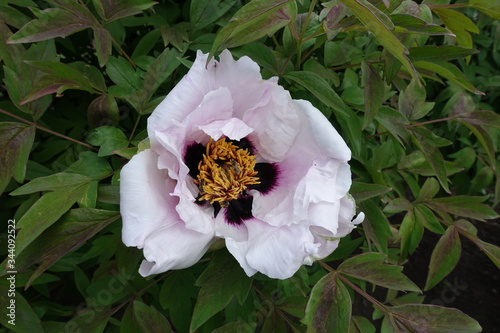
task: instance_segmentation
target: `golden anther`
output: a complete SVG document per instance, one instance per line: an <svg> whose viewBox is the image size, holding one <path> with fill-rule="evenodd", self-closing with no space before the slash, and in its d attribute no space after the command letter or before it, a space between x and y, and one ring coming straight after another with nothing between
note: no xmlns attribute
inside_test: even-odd
<svg viewBox="0 0 500 333"><path fill-rule="evenodd" d="M237 199L242 192L246 190L249 185L258 184L260 183L255 170L255 156L250 154L247 149L241 149L231 142L227 142L225 137L214 142L211 138L206 147L206 151L198 166L199 172L198 177L194 181L198 186L200 192L199 201L207 200L212 204L217 201L222 207L226 207L229 201Z"/></svg>

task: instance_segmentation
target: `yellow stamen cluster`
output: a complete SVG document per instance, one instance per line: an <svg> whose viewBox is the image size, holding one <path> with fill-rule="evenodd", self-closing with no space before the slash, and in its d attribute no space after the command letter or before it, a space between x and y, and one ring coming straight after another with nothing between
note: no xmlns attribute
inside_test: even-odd
<svg viewBox="0 0 500 333"><path fill-rule="evenodd" d="M215 142L211 139L206 148L206 152L198 165L199 173L195 181L200 191L199 201L207 200L212 204L217 201L222 207L226 207L229 201L235 199L251 185L260 183L257 173L254 169L256 163L255 158L247 149L242 149L230 142L226 142L226 138L221 138Z"/></svg>

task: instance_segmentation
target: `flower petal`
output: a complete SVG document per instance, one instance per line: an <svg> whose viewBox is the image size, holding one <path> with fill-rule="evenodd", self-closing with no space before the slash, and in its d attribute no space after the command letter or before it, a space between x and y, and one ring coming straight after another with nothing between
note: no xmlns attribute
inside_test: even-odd
<svg viewBox="0 0 500 333"><path fill-rule="evenodd" d="M122 236L124 244L128 246L135 246L141 248L144 246L144 239L151 233L155 231L159 226L171 224L178 219L178 215L175 210L178 199L169 195L172 191L176 182L167 176L166 172L157 168L158 155L153 151L149 149L139 153L132 158L121 170L120 188L120 205L123 223Z"/></svg>
<svg viewBox="0 0 500 333"><path fill-rule="evenodd" d="M185 228L181 220L170 225L161 227L147 237L144 243L144 255L146 259L140 266L139 273L143 276L160 273L173 269L180 269L189 267L196 263L205 253L214 239L213 234L205 234L190 230Z"/></svg>
<svg viewBox="0 0 500 333"><path fill-rule="evenodd" d="M289 109L288 113L296 112L299 118L300 130L283 160L277 163L280 171L277 186L267 194L253 193L254 199L252 212L255 217L275 226L287 225L308 219L308 208L311 203L322 201L327 201L331 202L339 199L347 193L351 183L351 176L347 161L350 157L350 150L340 136L318 109L314 108L308 101L293 101L294 108ZM257 132L259 127L255 127Z"/></svg>
<svg viewBox="0 0 500 333"><path fill-rule="evenodd" d="M262 221L255 219L244 221L248 231L248 241L239 242L226 238L226 245L228 249L235 257L246 272L251 272L256 270L272 278L286 279L294 275L297 270L306 262L310 262L309 257L317 252L318 245L314 243L314 239L307 226L303 225L298 225L279 227L273 227Z"/></svg>
<svg viewBox="0 0 500 333"><path fill-rule="evenodd" d="M304 100L292 100L300 109L307 119L303 121L307 124L307 129L309 140L313 140L315 146L320 147L322 154L336 159L340 161L349 161L351 157L351 152L347 145L340 135L323 114L309 102Z"/></svg>
<svg viewBox="0 0 500 333"><path fill-rule="evenodd" d="M216 89L215 78L216 65L214 59L205 68L208 55L198 51L196 59L189 71L169 93L148 118L148 134L150 138L154 136L154 132L164 130L165 126L175 122L180 123L200 104L207 93Z"/></svg>
<svg viewBox="0 0 500 333"><path fill-rule="evenodd" d="M255 145L261 157L267 162L278 162L284 159L286 155L289 151L301 127L299 115L293 111L292 101L289 93L275 83L274 85L270 86L266 94L269 95L268 100L261 105L254 109L248 110L243 116L243 120L251 127L255 129L250 138Z"/></svg>
<svg viewBox="0 0 500 333"><path fill-rule="evenodd" d="M225 136L232 140L240 140L245 137L252 132L253 132L253 128L248 126L241 120L237 118L232 118L225 120L217 120L210 123L206 125L198 126L198 128L211 137L215 141L219 139L223 136Z"/></svg>

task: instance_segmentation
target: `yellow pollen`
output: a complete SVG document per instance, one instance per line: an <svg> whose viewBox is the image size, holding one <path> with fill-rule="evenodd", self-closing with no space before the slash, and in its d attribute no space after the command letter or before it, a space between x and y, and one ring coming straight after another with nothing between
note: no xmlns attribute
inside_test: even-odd
<svg viewBox="0 0 500 333"><path fill-rule="evenodd" d="M257 173L254 169L256 163L255 158L247 149L242 149L230 142L226 142L226 138L222 138L214 142L211 138L206 147L206 151L198 166L199 172L197 178L193 181L197 184L200 191L199 201L207 200L212 204L217 201L222 207L226 207L229 201L235 199L251 185L260 183Z"/></svg>

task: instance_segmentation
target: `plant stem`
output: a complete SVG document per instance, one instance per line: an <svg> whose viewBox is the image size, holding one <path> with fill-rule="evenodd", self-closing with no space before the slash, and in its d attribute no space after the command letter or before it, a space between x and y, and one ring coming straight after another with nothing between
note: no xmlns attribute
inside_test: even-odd
<svg viewBox="0 0 500 333"><path fill-rule="evenodd" d="M113 45L119 50L119 51L127 60L132 66L135 70L137 66L136 65L133 61L128 55L122 48L118 42L112 37L111 37Z"/></svg>
<svg viewBox="0 0 500 333"><path fill-rule="evenodd" d="M131 142L137 128L140 120L141 119L141 115L140 114L137 118L133 128L129 137L129 140L127 141Z"/></svg>
<svg viewBox="0 0 500 333"><path fill-rule="evenodd" d="M33 126L43 131L59 137L86 147L93 150L97 150L96 148L86 143L72 138L56 132L42 126L30 121L6 111L7 110L0 109L0 112L11 117Z"/></svg>

